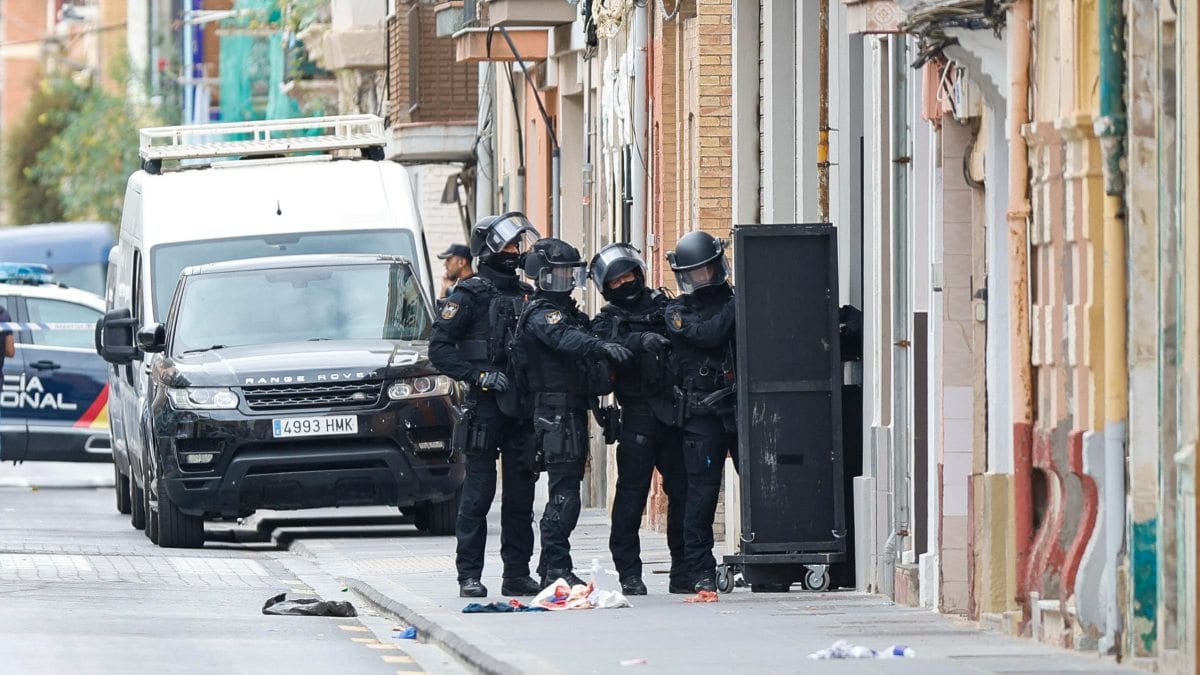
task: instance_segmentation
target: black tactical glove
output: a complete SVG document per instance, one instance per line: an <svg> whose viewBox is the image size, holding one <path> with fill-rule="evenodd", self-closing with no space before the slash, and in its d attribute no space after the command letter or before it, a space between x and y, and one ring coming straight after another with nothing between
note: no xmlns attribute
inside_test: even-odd
<svg viewBox="0 0 1200 675"><path fill-rule="evenodd" d="M649 352L658 353L663 351L670 346L670 340L664 336L654 332L645 332L641 334L640 343L643 349Z"/></svg>
<svg viewBox="0 0 1200 675"><path fill-rule="evenodd" d="M722 313L726 315L729 319L733 319L736 315L736 306L735 297L731 296L722 308Z"/></svg>
<svg viewBox="0 0 1200 675"><path fill-rule="evenodd" d="M499 371L485 371L480 373L477 379L477 384L483 391L493 391L497 393L503 393L507 391L509 387L509 383L505 374Z"/></svg>
<svg viewBox="0 0 1200 675"><path fill-rule="evenodd" d="M618 364L623 364L633 357L633 352L620 344L608 342L601 345L599 350L603 356Z"/></svg>

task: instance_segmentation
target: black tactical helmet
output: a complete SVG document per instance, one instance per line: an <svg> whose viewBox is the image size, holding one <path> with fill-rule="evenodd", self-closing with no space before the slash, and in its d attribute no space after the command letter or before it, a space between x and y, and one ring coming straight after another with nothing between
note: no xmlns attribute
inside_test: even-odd
<svg viewBox="0 0 1200 675"><path fill-rule="evenodd" d="M527 249L529 245L540 236L538 232L522 212L512 211L503 214L485 217L476 222L471 232L470 251L482 263L486 263L496 254L500 253L507 246L515 242L518 247L517 254Z"/></svg>
<svg viewBox="0 0 1200 675"><path fill-rule="evenodd" d="M554 238L545 238L537 241L524 256L523 270L528 279L534 283L539 290L555 292L568 292L585 284L587 276L587 268L578 250L567 242Z"/></svg>
<svg viewBox="0 0 1200 675"><path fill-rule="evenodd" d="M724 245L722 241L703 231L693 231L678 239L675 250L668 252L666 256L675 275L681 292L690 293L700 288L725 284L728 274L728 269L724 254Z"/></svg>
<svg viewBox="0 0 1200 675"><path fill-rule="evenodd" d="M613 243L604 247L592 258L589 275L595 285L607 300L618 300L634 297L644 286L645 273L646 267L637 250L627 243ZM633 272L640 283L624 292L615 292L630 284L623 284L617 289L610 289L607 283Z"/></svg>

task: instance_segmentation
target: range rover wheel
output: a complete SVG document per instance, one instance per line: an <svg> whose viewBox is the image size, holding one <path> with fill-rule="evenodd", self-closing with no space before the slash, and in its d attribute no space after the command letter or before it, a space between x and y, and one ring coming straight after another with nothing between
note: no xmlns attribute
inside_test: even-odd
<svg viewBox="0 0 1200 675"><path fill-rule="evenodd" d="M421 504L415 508L415 519L417 528L431 535L438 536L447 536L455 534L459 497L457 492L455 498L442 502L433 503L427 502Z"/></svg>
<svg viewBox="0 0 1200 675"><path fill-rule="evenodd" d="M119 513L127 515L131 514L131 505L130 482L129 478L120 473L119 469L114 462L114 484L116 499L116 506Z"/></svg>
<svg viewBox="0 0 1200 675"><path fill-rule="evenodd" d="M131 522L134 528L139 530L144 529L146 522L146 516L145 497L143 489L138 485L135 479L130 478L128 482L130 487L129 491L129 495Z"/></svg>
<svg viewBox="0 0 1200 675"><path fill-rule="evenodd" d="M157 534L157 543L160 547L169 548L201 548L204 543L203 518L182 513L173 503L165 490L160 490L158 494L157 507L155 515Z"/></svg>
<svg viewBox="0 0 1200 675"><path fill-rule="evenodd" d="M159 516L157 511L153 509L150 500L150 494L149 490L144 490L144 507L146 515L146 522L144 532L149 540L155 544L159 544Z"/></svg>

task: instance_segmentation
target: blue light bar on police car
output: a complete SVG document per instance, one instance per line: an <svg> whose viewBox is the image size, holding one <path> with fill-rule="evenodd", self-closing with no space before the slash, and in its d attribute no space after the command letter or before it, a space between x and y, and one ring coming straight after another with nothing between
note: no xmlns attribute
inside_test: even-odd
<svg viewBox="0 0 1200 675"><path fill-rule="evenodd" d="M21 283L33 285L53 283L53 271L48 265L35 263L0 263L0 283Z"/></svg>

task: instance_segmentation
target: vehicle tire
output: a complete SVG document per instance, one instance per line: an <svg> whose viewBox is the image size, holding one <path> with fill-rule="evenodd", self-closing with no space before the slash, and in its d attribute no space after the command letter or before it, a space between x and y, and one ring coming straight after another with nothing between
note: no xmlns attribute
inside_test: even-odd
<svg viewBox="0 0 1200 675"><path fill-rule="evenodd" d="M140 530L144 529L146 524L146 503L144 491L132 477L129 480L130 489L129 494L131 522L134 528Z"/></svg>
<svg viewBox="0 0 1200 675"><path fill-rule="evenodd" d="M157 531L157 545L164 548L201 548L204 543L204 523L203 518L182 513L173 503L165 490L160 490L158 494L156 519Z"/></svg>
<svg viewBox="0 0 1200 675"><path fill-rule="evenodd" d="M153 509L150 500L150 491L144 490L144 507L146 515L146 522L144 532L149 540L155 544L159 544L159 516L156 510Z"/></svg>
<svg viewBox="0 0 1200 675"><path fill-rule="evenodd" d="M120 514L131 515L131 500L130 479L122 474L114 462L114 488L116 499L116 505L117 509Z"/></svg>
<svg viewBox="0 0 1200 675"><path fill-rule="evenodd" d="M425 533L436 536L449 536L455 534L459 499L457 493L455 498L442 502L425 502L415 509L415 518L417 528Z"/></svg>

